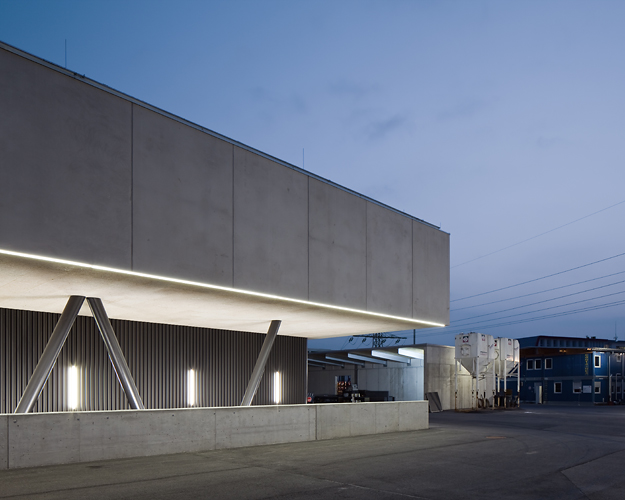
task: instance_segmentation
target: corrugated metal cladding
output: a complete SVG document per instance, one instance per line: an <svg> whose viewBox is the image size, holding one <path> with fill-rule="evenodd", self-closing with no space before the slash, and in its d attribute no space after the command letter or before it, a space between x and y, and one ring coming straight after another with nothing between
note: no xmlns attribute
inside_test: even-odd
<svg viewBox="0 0 625 500"><path fill-rule="evenodd" d="M240 404L265 337L261 334L118 320L111 321L146 408L151 409L188 407L188 370L195 369L197 385L195 406L235 406ZM67 390L68 367L75 365L79 370L79 410L113 410L129 408L93 318L78 316L33 412L68 411ZM30 377L60 315L56 314L0 308L0 413L13 413ZM281 403L286 404L300 404L306 401L307 346L305 338L278 336L274 345L253 404L273 404L274 372L280 372L282 385Z"/></svg>

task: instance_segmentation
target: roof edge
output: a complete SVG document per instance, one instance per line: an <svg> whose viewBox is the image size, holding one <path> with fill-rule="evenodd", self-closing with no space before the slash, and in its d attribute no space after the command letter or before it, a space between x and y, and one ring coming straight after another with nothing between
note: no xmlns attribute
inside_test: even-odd
<svg viewBox="0 0 625 500"><path fill-rule="evenodd" d="M69 70L49 61L29 53L0 40L0 48L19 56L92 86L120 98L131 102L142 107L231 144L245 150L258 155L293 170L379 206L443 232L440 227L383 203L311 172L228 137L157 107L91 79L74 71Z"/></svg>

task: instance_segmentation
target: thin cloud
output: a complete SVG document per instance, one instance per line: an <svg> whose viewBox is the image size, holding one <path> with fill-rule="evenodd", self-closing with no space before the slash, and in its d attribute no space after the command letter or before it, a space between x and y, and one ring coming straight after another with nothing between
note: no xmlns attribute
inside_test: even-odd
<svg viewBox="0 0 625 500"><path fill-rule="evenodd" d="M346 80L330 83L328 90L331 95L343 98L350 98L355 100L359 100L376 92L379 90L379 86L375 85L368 85Z"/></svg>
<svg viewBox="0 0 625 500"><path fill-rule="evenodd" d="M369 140L382 140L395 133L405 128L409 125L408 116L401 114L398 114L386 119L374 121L367 125L366 132Z"/></svg>
<svg viewBox="0 0 625 500"><path fill-rule="evenodd" d="M467 118L473 117L487 107L484 101L473 99L464 99L451 107L442 111L438 114L438 118L443 121Z"/></svg>

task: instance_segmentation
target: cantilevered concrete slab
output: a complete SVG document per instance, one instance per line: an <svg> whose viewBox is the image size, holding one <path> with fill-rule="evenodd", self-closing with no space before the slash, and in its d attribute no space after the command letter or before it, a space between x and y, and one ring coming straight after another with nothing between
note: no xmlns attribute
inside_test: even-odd
<svg viewBox="0 0 625 500"><path fill-rule="evenodd" d="M340 336L358 332L383 331L437 326L437 323L394 316L290 298L147 274L25 255L0 250L0 303L2 307L60 313L71 294L80 294L86 296L102 297L109 316L114 318L159 323L186 325L229 330L265 333L271 318L282 318L280 334L313 338ZM84 304L80 314L87 316L92 314Z"/></svg>
<svg viewBox="0 0 625 500"><path fill-rule="evenodd" d="M0 250L7 250L0 258L0 307L60 312L70 294L100 297L112 318L260 332L266 332L271 319L282 319L281 335L324 337L441 325L449 323L449 235L434 226L280 160L0 42Z"/></svg>

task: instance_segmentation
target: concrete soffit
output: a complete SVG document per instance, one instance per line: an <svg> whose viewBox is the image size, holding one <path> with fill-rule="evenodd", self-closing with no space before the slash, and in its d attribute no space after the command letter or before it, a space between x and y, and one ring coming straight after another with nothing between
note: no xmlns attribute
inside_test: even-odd
<svg viewBox="0 0 625 500"><path fill-rule="evenodd" d="M101 297L111 318L157 323L174 324L231 330L266 333L270 319L282 319L281 335L313 338L326 338L353 334L441 326L445 325L423 319L414 319L255 292L83 263L27 254L0 249L0 307L60 313L69 296L78 294L86 296ZM92 316L85 308L80 315Z"/></svg>

